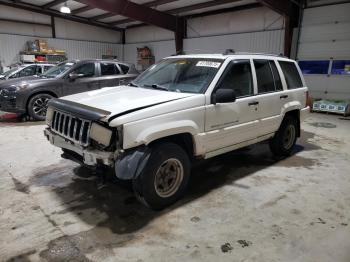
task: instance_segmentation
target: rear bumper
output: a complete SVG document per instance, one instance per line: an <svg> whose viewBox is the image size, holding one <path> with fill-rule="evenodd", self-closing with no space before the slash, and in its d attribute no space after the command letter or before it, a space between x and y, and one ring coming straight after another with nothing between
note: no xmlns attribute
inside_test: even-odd
<svg viewBox="0 0 350 262"><path fill-rule="evenodd" d="M310 107L308 106L300 110L300 122L303 122L309 115L310 111Z"/></svg>
<svg viewBox="0 0 350 262"><path fill-rule="evenodd" d="M95 150L91 150L75 144L67 139L64 138L54 133L48 128L44 129L44 134L52 145L74 152L82 157L82 162L87 165L92 166L99 164L103 164L112 167L114 166L114 153L110 152Z"/></svg>

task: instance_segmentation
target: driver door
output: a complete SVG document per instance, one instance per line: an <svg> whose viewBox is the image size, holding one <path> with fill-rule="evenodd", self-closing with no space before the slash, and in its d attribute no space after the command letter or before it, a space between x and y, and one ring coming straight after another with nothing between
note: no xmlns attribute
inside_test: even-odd
<svg viewBox="0 0 350 262"><path fill-rule="evenodd" d="M63 91L63 95L67 95L74 94L82 92L94 90L99 88L99 78L97 74L96 65L94 62L89 62L78 66L69 73L72 74L82 75L78 78L74 79L70 79L68 75L64 84Z"/></svg>
<svg viewBox="0 0 350 262"><path fill-rule="evenodd" d="M234 60L230 62L220 79L212 94L212 97L218 89L234 89L236 96L236 102L210 104L206 106L205 126L206 138L206 152L208 153L218 150L224 150L229 147L240 143L255 139L257 136L257 131L259 119L258 108L258 104L255 96L253 95L256 93L254 85L252 70L252 65L250 59L244 59L240 60Z"/></svg>

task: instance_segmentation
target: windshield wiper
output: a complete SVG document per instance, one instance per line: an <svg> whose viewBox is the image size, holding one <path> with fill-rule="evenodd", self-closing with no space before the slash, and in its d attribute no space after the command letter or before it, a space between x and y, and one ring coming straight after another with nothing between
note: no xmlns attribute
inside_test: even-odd
<svg viewBox="0 0 350 262"><path fill-rule="evenodd" d="M150 87L154 89L168 91L170 90L166 87L155 84L149 85L145 84L144 87Z"/></svg>

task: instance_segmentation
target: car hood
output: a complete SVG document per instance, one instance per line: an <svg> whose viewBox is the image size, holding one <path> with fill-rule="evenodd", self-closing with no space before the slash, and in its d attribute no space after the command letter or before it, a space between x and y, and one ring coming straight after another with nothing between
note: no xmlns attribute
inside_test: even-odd
<svg viewBox="0 0 350 262"><path fill-rule="evenodd" d="M196 94L181 93L150 89L125 86L120 86L116 87L109 87L98 90L76 94L64 97L61 99L81 104L90 107L110 112L109 116L114 118L120 115L163 103L195 95Z"/></svg>
<svg viewBox="0 0 350 262"><path fill-rule="evenodd" d="M0 84L0 89L14 87L29 85L39 85L42 83L44 84L49 82L53 80L55 80L55 78L42 78L35 76L31 76L29 77L17 78L4 81L1 81Z"/></svg>

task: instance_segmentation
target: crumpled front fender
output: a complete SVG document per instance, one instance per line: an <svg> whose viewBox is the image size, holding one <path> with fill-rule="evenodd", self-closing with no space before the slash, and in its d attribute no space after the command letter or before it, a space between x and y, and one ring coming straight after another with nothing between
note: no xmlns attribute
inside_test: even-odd
<svg viewBox="0 0 350 262"><path fill-rule="evenodd" d="M151 153L151 149L149 147L143 146L138 148L137 149L126 152L116 161L115 166L115 171L117 178L125 180L133 179L138 177L144 169L149 158Z"/></svg>

